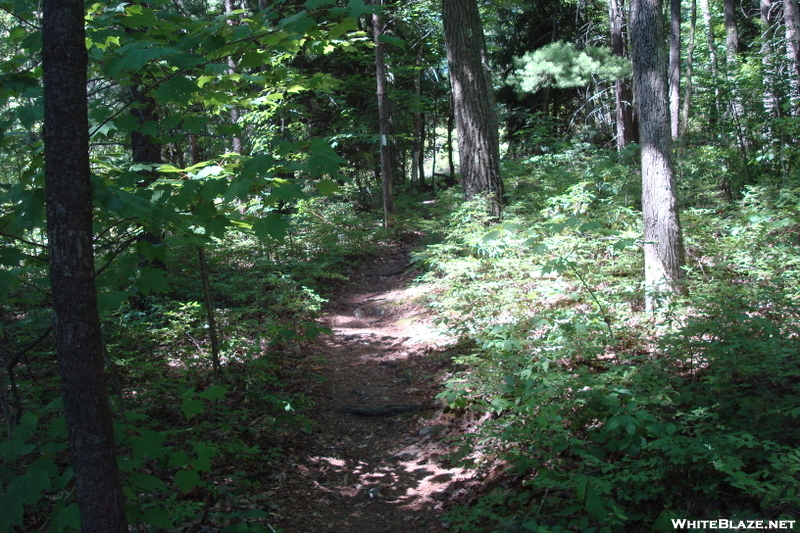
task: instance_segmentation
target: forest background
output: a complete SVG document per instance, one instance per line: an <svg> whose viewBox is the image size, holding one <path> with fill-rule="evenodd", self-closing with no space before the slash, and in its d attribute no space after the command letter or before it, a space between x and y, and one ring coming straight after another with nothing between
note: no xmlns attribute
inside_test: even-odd
<svg viewBox="0 0 800 533"><path fill-rule="evenodd" d="M502 189L472 190L461 173L456 114L440 4L426 0L371 5L361 0L90 3L78 6L86 51L90 220L90 276L99 311L92 361L109 379L58 383L53 310L59 303L53 272L64 266L52 237L56 210L44 182L64 169L46 165L46 139L71 125L48 122L45 91L62 88L44 70L81 54L53 59L46 13L26 0L0 2L0 183L2 402L5 430L0 467L0 531L128 531L184 530L202 513L222 531L269 531L269 512L236 504L259 488L241 474L248 464L280 455L280 438L308 425L309 400L281 383L302 343L326 331L315 322L331 281L344 280L354 261L380 253L384 244L410 232L424 232L427 240L415 254L428 304L456 343L454 369L439 398L457 413L488 413L480 431L463 436L452 462L503 473L504 483L447 517L452 531L672 531L672 518L795 519L798 513L800 385L798 347L800 35L797 1L633 2L633 11L650 8L648 48L630 46L627 8L620 2L505 0L478 2L485 37L494 90L481 96L499 117ZM664 59L652 68L665 82L661 125L670 126L666 147L679 232L676 269L662 288L645 284L646 208L648 126L636 94L637 57ZM59 391L109 389L114 433L106 447L74 431ZM120 506L116 527L92 525L76 464L93 462L100 447L116 470L104 504ZM223 489L229 508L207 508ZM248 427L257 418L260 441Z"/></svg>

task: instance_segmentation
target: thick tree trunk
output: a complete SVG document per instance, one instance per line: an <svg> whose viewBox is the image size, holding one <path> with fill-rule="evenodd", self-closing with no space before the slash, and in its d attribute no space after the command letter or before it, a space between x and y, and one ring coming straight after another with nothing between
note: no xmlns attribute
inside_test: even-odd
<svg viewBox="0 0 800 533"><path fill-rule="evenodd" d="M680 60L681 38L681 0L670 0L670 25L669 70L669 102L671 126L671 134L673 139L677 139L679 135L680 95Z"/></svg>
<svg viewBox="0 0 800 533"><path fill-rule="evenodd" d="M387 79L383 43L381 39L382 33L382 22L379 14L374 14L372 18L375 49L377 92L379 119L380 157L381 180L383 193L384 227L391 227L394 209L392 186L392 171L391 158L389 105L387 91ZM376 0L376 5L383 5L383 0Z"/></svg>
<svg viewBox="0 0 800 533"><path fill-rule="evenodd" d="M448 60L458 138L462 183L467 199L481 194L488 195L490 215L497 216L501 215L504 193L500 170L498 123L484 35L476 0L442 0L442 11Z"/></svg>
<svg viewBox="0 0 800 533"><path fill-rule="evenodd" d="M683 253L682 237L677 206L668 109L667 87L661 4L659 0L633 0L631 7L631 19L630 23L634 90L634 100L638 112L641 149L642 197L644 227L645 281L646 296L648 310L657 307L657 294L681 291L680 281L682 277Z"/></svg>
<svg viewBox="0 0 800 533"><path fill-rule="evenodd" d="M727 61L734 64L737 60L737 56L739 51L739 38L738 25L736 21L735 12L736 6L734 0L724 0L723 7L724 21L726 29L726 43Z"/></svg>
<svg viewBox="0 0 800 533"><path fill-rule="evenodd" d="M79 0L44 0L42 44L45 114L44 130L46 203L50 274L56 330L56 351L67 423L71 462L75 478L75 492L81 516L81 528L84 533L125 533L127 527L116 457L115 442L103 368L103 351L94 277L92 214L92 192L90 180L88 120L86 84L87 56L85 41L84 3Z"/></svg>
<svg viewBox="0 0 800 533"><path fill-rule="evenodd" d="M626 79L619 78L615 79L615 110L616 132L616 146L618 151L622 151L626 145L633 141L634 135L632 96L630 85ZM627 54L624 30L624 7L623 0L609 0L609 21L613 55L626 58Z"/></svg>
<svg viewBox="0 0 800 533"><path fill-rule="evenodd" d="M697 8L696 0L691 0L690 7L690 22L686 55L685 89L680 124L679 137L684 137L688 129L691 101L693 93L693 67L694 65L693 58L695 47L696 30Z"/></svg>

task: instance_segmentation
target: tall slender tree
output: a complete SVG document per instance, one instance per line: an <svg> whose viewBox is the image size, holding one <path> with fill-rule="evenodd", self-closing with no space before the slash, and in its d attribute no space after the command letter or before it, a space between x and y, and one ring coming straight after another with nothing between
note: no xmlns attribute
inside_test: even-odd
<svg viewBox="0 0 800 533"><path fill-rule="evenodd" d="M631 4L630 23L632 55L634 100L638 113L641 150L642 198L644 228L645 282L647 309L654 309L657 305L657 293L679 292L684 257L681 228L679 221L672 153L667 88L662 9L660 0L633 0Z"/></svg>
<svg viewBox="0 0 800 533"><path fill-rule="evenodd" d="M57 359L66 416L71 462L75 477L75 492L80 512L82 533L125 533L127 527L115 449L115 442L103 368L103 352L95 283L92 218L92 192L90 180L88 118L86 82L88 60L85 40L84 2L79 0L45 0L43 7L42 50L45 113L44 124L46 211L52 303L55 319Z"/></svg>
<svg viewBox="0 0 800 533"><path fill-rule="evenodd" d="M384 226L389 228L392 224L392 217L394 213L394 207L392 185L392 173L390 135L390 122L389 101L387 91L388 85L384 49L382 37L383 28L381 14L377 12L372 15L373 31L375 50L377 99L378 103L380 155L380 171L383 196L384 218ZM382 6L384 0L374 0L374 5Z"/></svg>
<svg viewBox="0 0 800 533"><path fill-rule="evenodd" d="M673 139L679 138L680 96L680 62L681 40L681 0L670 0L670 33L669 56L669 102L671 126L671 132Z"/></svg>
<svg viewBox="0 0 800 533"><path fill-rule="evenodd" d="M786 44L786 54L789 64L790 93L791 111L794 116L800 116L800 12L798 8L797 0L784 0L784 17Z"/></svg>
<svg viewBox="0 0 800 533"><path fill-rule="evenodd" d="M634 131L632 111L632 95L629 81L624 78L616 78L615 83L616 138L617 151L621 150L634 139ZM627 49L624 31L624 0L609 0L609 22L613 55L620 57L626 57Z"/></svg>
<svg viewBox="0 0 800 533"><path fill-rule="evenodd" d="M476 0L442 0L442 10L447 54L457 130L462 183L467 199L483 193L489 198L489 213L498 217L502 210L504 191L500 170L498 121L484 34Z"/></svg>
<svg viewBox="0 0 800 533"><path fill-rule="evenodd" d="M686 52L686 61L685 78L684 97L681 111L679 137L683 137L688 130L689 118L693 89L694 52L695 48L697 12L697 0L691 0L690 4L689 23L688 42Z"/></svg>

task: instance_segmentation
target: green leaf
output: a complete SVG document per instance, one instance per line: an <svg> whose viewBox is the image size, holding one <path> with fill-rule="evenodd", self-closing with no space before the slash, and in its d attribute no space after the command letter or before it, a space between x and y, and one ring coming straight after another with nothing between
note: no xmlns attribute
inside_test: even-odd
<svg viewBox="0 0 800 533"><path fill-rule="evenodd" d="M76 531L80 531L80 512L77 503L73 503L59 511L54 520L59 531L63 531L67 529Z"/></svg>
<svg viewBox="0 0 800 533"><path fill-rule="evenodd" d="M163 83L156 89L155 94L159 102L163 104L172 103L180 105L188 105L192 100L194 94L198 89L197 83L182 75L176 75Z"/></svg>
<svg viewBox="0 0 800 533"><path fill-rule="evenodd" d="M253 231L260 240L267 240L271 239L280 240L284 238L288 232L289 224L280 213L273 212L264 217L257 220L253 225Z"/></svg>
<svg viewBox="0 0 800 533"><path fill-rule="evenodd" d="M275 158L270 155L263 154L254 156L247 161L243 166L241 172L244 177L263 177L269 175L275 164Z"/></svg>
<svg viewBox="0 0 800 533"><path fill-rule="evenodd" d="M24 511L23 502L13 494L7 492L4 494L0 494L0 531L13 531L13 527L16 526L22 527L23 523Z"/></svg>
<svg viewBox="0 0 800 533"><path fill-rule="evenodd" d="M307 0L304 5L305 9L310 10L316 9L332 5L336 5L336 0Z"/></svg>
<svg viewBox="0 0 800 533"><path fill-rule="evenodd" d="M223 399L227 393L227 389L225 387L215 384L214 384L198 394L199 397L206 400L212 400Z"/></svg>
<svg viewBox="0 0 800 533"><path fill-rule="evenodd" d="M591 519L598 521L606 517L606 511L597 491L590 481L586 494L586 499L585 501L586 509Z"/></svg>
<svg viewBox="0 0 800 533"><path fill-rule="evenodd" d="M202 401L198 399L184 399L182 403L182 410L187 420L191 420L194 416L204 411L205 407Z"/></svg>
<svg viewBox="0 0 800 533"><path fill-rule="evenodd" d="M150 493L157 493L166 490L166 488L162 480L152 475L140 472L132 471L128 478L128 484L132 487Z"/></svg>
<svg viewBox="0 0 800 533"><path fill-rule="evenodd" d="M405 40L390 36L384 34L379 37L379 41L385 42L392 45L404 50L406 49L406 45Z"/></svg>
<svg viewBox="0 0 800 533"><path fill-rule="evenodd" d="M7 494L16 499L23 504L32 504L38 501L41 497L43 492L52 488L51 479L44 470L29 468L27 472L14 478L8 486L7 490Z"/></svg>
<svg viewBox="0 0 800 533"><path fill-rule="evenodd" d="M337 183L329 179L324 179L316 184L318 190L322 195L329 196L335 194L340 189Z"/></svg>
<svg viewBox="0 0 800 533"><path fill-rule="evenodd" d="M325 139L311 139L310 153L307 164L307 171L313 176L330 175L334 175L338 173L342 164L347 161L339 156Z"/></svg>
<svg viewBox="0 0 800 533"><path fill-rule="evenodd" d="M150 508L143 510L140 516L141 521L152 526L169 531L174 530L174 524L169 514L163 509L155 507L150 507Z"/></svg>
<svg viewBox="0 0 800 533"><path fill-rule="evenodd" d="M196 486L202 485L201 479L198 472L192 468L191 470L180 470L176 475L174 481L175 484L184 494Z"/></svg>
<svg viewBox="0 0 800 533"><path fill-rule="evenodd" d="M136 459L142 459L147 457L152 458L160 457L163 453L163 447L166 437L159 432L147 429L142 429L139 435L130 439L133 457Z"/></svg>
<svg viewBox="0 0 800 533"><path fill-rule="evenodd" d="M211 459L217 455L216 449L212 446L199 442L193 445L194 450L197 455L196 459L192 461L192 465L199 471L211 472Z"/></svg>
<svg viewBox="0 0 800 533"><path fill-rule="evenodd" d="M305 35L308 31L308 29L315 25L315 21L308 15L307 11L303 10L294 15L281 20L278 25L284 30L301 35Z"/></svg>
<svg viewBox="0 0 800 533"><path fill-rule="evenodd" d="M179 450L172 453L169 460L168 465L170 467L182 467L187 465L189 461L188 453L182 450Z"/></svg>
<svg viewBox="0 0 800 533"><path fill-rule="evenodd" d="M139 278L136 281L135 285L138 291L145 295L160 292L168 292L170 287L164 270L149 267L145 267L140 270Z"/></svg>

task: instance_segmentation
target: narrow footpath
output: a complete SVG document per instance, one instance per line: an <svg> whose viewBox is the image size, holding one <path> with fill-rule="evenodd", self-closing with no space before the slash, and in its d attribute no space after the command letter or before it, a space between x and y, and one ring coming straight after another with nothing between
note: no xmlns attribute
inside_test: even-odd
<svg viewBox="0 0 800 533"><path fill-rule="evenodd" d="M425 309L415 301L408 247L399 245L388 254L362 265L348 284L330 299L323 321L334 331L307 347L298 372L305 392L315 403L313 432L293 438L287 450L289 464L280 476L271 499L274 505L271 515L275 527L286 533L422 533L447 531L441 515L446 504L466 491L472 472L450 466L446 461L447 439L462 423L436 403L437 379L449 370L450 356L445 352L446 340L435 334Z"/></svg>

